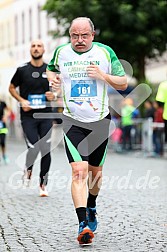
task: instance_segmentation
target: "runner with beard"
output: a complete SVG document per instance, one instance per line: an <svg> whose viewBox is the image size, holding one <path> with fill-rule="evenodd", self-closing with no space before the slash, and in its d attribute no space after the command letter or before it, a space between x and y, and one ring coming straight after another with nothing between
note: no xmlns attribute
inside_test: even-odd
<svg viewBox="0 0 167 252"><path fill-rule="evenodd" d="M31 180L33 166L39 152L41 152L40 175L39 187L40 191L40 196L48 196L48 193L46 187L48 180L48 174L51 162L50 148L51 144L51 136L52 120L48 118L46 119L35 118L34 114L43 113L47 113L51 111L50 101L56 99L56 95L49 90L49 83L46 76L46 68L47 64L43 60L43 55L45 51L44 46L41 40L35 40L31 42L30 52L31 56L31 61L26 63L19 67L17 69L10 83L9 90L12 96L19 102L20 106L20 113L21 123L24 134L25 140L28 148L28 152L27 152L24 170L23 179L24 184L29 185Z"/></svg>

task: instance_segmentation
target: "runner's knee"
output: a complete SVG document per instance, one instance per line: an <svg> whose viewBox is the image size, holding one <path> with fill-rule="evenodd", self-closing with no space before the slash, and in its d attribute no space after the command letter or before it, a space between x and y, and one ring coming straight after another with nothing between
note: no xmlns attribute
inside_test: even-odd
<svg viewBox="0 0 167 252"><path fill-rule="evenodd" d="M88 174L88 168L86 164L83 165L80 161L79 163L77 162L75 163L73 163L72 166L72 175L74 180L79 180L86 179Z"/></svg>

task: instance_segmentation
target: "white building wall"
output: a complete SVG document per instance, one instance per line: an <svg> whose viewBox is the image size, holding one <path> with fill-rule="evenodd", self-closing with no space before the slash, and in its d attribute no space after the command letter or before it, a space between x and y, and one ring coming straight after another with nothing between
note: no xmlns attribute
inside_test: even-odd
<svg viewBox="0 0 167 252"><path fill-rule="evenodd" d="M45 46L45 50L44 59L47 63L50 60L54 50L59 44L67 42L67 38L62 38L53 40L51 35L48 34L48 22L51 29L55 30L56 26L56 21L53 19L49 19L46 12L41 10L40 15L40 25L39 22L39 6L43 6L46 1L44 0L0 0L0 64L0 98L6 100L12 107L15 101L10 95L8 91L9 84L12 77L17 67L21 64L25 62L30 60L30 44L31 40L39 38L39 25L40 27L41 34L40 38L43 42ZM18 19L18 30L17 45L15 37L17 32L15 24L15 20L16 16ZM32 15L32 25L30 28L30 8ZM24 32L23 29L23 23L22 16L24 13ZM24 36L24 44L23 41L23 34ZM30 34L32 35L30 39Z"/></svg>

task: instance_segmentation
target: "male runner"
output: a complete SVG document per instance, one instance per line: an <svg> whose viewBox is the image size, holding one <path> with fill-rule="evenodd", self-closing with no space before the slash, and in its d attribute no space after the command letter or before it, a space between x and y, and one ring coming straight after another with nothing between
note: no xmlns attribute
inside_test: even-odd
<svg viewBox="0 0 167 252"><path fill-rule="evenodd" d="M34 117L41 113L46 113L51 112L51 107L49 101L55 100L55 95L49 89L49 83L47 79L46 72L46 68L47 64L43 60L43 55L45 51L44 46L41 40L34 40L31 44L30 51L31 57L31 61L26 63L19 67L17 69L13 77L12 78L9 90L11 94L20 104L21 122L28 150L26 158L24 174L23 178L25 182L29 184L31 177L32 173L33 165L38 154L40 151L42 156L41 160L40 175L40 179L39 183L40 187L40 196L49 196L46 188L51 160L50 150L51 140L51 134L52 120L48 118L44 119ZM19 92L15 89L19 86Z"/></svg>
<svg viewBox="0 0 167 252"><path fill-rule="evenodd" d="M93 23L88 17L79 17L72 21L69 31L71 43L59 46L55 51L52 59L48 65L47 70L48 81L52 81L52 87L58 90L62 84L63 99L64 103L63 120L63 126L66 151L69 162L72 168L72 183L71 187L72 197L78 218L79 224L78 238L79 244L87 244L91 243L94 236L94 232L97 228L96 207L96 201L100 188L102 177L102 170L105 158L109 133L110 115L108 105L107 87L110 85L117 89L124 90L127 86L127 80L123 68L113 50L109 47L100 43L93 42L95 32ZM89 175L88 184L87 188L87 179ZM89 190L87 199L87 189Z"/></svg>

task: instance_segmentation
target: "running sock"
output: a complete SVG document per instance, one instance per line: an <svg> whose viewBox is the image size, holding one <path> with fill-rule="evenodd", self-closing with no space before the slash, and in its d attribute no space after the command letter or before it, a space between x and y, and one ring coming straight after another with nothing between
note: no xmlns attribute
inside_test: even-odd
<svg viewBox="0 0 167 252"><path fill-rule="evenodd" d="M86 207L78 207L80 208L76 208L76 211L78 218L80 224L81 222L86 220Z"/></svg>
<svg viewBox="0 0 167 252"><path fill-rule="evenodd" d="M89 193L87 203L87 207L95 208L96 206L96 199L98 195L94 195L90 194L90 191Z"/></svg>

